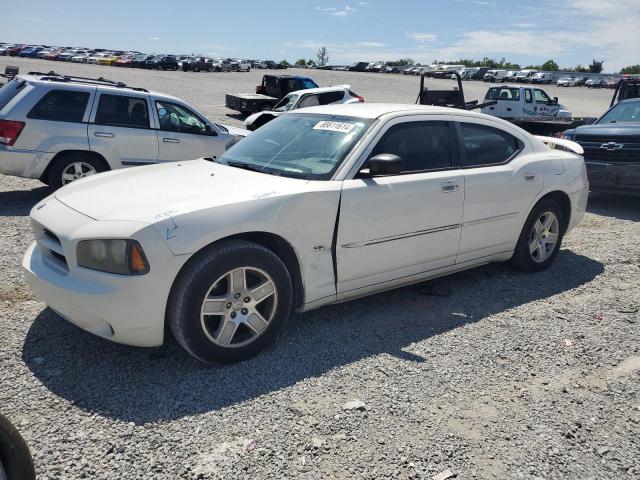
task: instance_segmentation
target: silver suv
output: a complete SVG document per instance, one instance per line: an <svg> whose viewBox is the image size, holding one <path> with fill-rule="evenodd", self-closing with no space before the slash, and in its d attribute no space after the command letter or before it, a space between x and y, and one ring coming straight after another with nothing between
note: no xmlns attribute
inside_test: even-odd
<svg viewBox="0 0 640 480"><path fill-rule="evenodd" d="M18 76L0 89L0 173L38 179L55 188L82 177L109 170L125 167L218 156L250 132L246 130L223 126L209 121L193 107L174 97L102 79L91 79L50 74L32 73Z"/></svg>

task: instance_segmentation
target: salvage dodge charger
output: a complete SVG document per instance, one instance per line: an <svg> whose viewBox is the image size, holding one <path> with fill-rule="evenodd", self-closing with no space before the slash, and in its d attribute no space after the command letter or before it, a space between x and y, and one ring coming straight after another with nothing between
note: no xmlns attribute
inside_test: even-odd
<svg viewBox="0 0 640 480"><path fill-rule="evenodd" d="M547 268L557 255L564 235L582 219L587 201L588 185L581 147L569 140L539 139L504 121L478 113L435 107L405 105L357 104L306 108L275 119L215 159L205 159L110 172L73 182L37 204L30 213L36 240L23 258L25 276L35 292L56 312L79 327L107 339L131 345L157 346L163 343L166 325L182 347L201 361L219 363L238 361L256 354L275 339L292 311L304 311L493 262L511 260L518 268L533 272Z"/></svg>

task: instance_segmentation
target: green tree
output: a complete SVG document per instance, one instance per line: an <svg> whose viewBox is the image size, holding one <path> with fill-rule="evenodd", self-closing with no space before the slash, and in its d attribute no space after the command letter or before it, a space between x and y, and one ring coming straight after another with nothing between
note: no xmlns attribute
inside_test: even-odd
<svg viewBox="0 0 640 480"><path fill-rule="evenodd" d="M310 59L307 62L307 66L310 67L314 67L316 66L316 62L314 60Z"/></svg>
<svg viewBox="0 0 640 480"><path fill-rule="evenodd" d="M279 62L279 65L281 66L288 67L292 65L285 59Z"/></svg>
<svg viewBox="0 0 640 480"><path fill-rule="evenodd" d="M410 58L401 58L401 59L393 61L389 61L385 62L386 67L387 66L414 66L415 64L414 60Z"/></svg>
<svg viewBox="0 0 640 480"><path fill-rule="evenodd" d="M588 68L590 73L601 73L603 70L603 66L604 60L598 61L594 59L593 59L591 64L590 64Z"/></svg>
<svg viewBox="0 0 640 480"><path fill-rule="evenodd" d="M326 47L325 48L324 46L319 48L316 55L317 59L317 65L321 67L322 67L326 66L329 60L329 56Z"/></svg>
<svg viewBox="0 0 640 480"><path fill-rule="evenodd" d="M640 74L640 64L636 65L633 65L622 68L620 72L622 74Z"/></svg>
<svg viewBox="0 0 640 480"><path fill-rule="evenodd" d="M540 70L547 71L557 71L559 70L559 66L554 60L550 59L545 62L540 66Z"/></svg>
<svg viewBox="0 0 640 480"><path fill-rule="evenodd" d="M306 59L302 58L301 58L297 60L296 61L294 64L296 66L306 66L307 64L307 63Z"/></svg>

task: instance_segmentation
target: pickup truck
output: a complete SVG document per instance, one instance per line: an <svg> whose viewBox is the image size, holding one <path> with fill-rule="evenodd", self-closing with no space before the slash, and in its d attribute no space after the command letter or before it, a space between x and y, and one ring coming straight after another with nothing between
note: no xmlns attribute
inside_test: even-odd
<svg viewBox="0 0 640 480"><path fill-rule="evenodd" d="M201 71L212 72L214 67L212 61L205 57L190 57L190 58L183 60L181 66L183 71L190 71L199 72Z"/></svg>
<svg viewBox="0 0 640 480"><path fill-rule="evenodd" d="M543 89L532 86L506 85L489 88L484 98L485 102L495 102L495 104L484 106L480 112L504 119L519 126L530 133L550 136L561 132L567 129L586 124L591 118L575 118L563 105L559 104L557 97L551 98Z"/></svg>
<svg viewBox="0 0 640 480"><path fill-rule="evenodd" d="M225 104L227 108L238 111L245 114L249 114L269 109L275 106L277 102L289 93L294 91L312 88L318 88L318 86L312 79L308 77L284 75L264 75L261 84L256 87L256 93L247 93L227 94L225 97Z"/></svg>

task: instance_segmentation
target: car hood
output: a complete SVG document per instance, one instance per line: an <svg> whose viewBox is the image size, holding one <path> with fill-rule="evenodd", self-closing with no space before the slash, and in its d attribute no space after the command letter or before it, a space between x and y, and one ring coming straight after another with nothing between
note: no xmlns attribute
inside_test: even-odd
<svg viewBox="0 0 640 480"><path fill-rule="evenodd" d="M104 173L74 182L56 191L55 196L60 202L77 211L96 220L114 220L135 221L149 224L163 220L167 217L220 206L258 200L265 198L305 192L307 181L249 171L200 159L196 160L130 168Z"/></svg>
<svg viewBox="0 0 640 480"><path fill-rule="evenodd" d="M599 124L580 126L575 129L575 135L586 136L592 136L631 137L635 137L636 140L640 141L640 123L631 123L621 124L610 123L606 124Z"/></svg>

